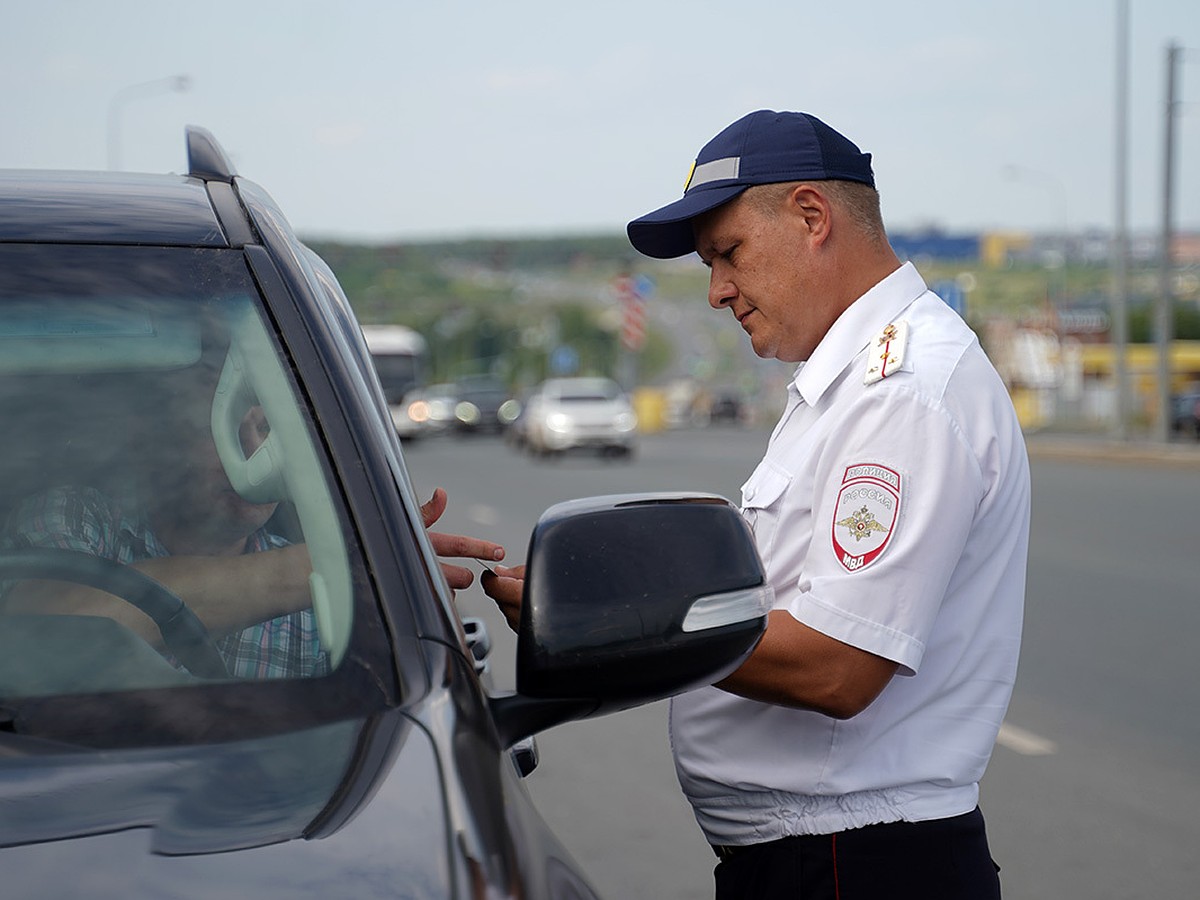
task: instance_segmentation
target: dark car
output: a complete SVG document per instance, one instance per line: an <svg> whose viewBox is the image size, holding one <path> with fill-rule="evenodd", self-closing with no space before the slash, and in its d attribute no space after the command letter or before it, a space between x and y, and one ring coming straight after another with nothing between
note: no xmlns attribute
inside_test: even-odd
<svg viewBox="0 0 1200 900"><path fill-rule="evenodd" d="M515 693L495 694L484 675L487 640L478 622L461 622L429 539L362 333L330 269L301 244L263 189L239 177L208 132L189 128L187 175L0 172L0 688L0 857L5 897L206 897L593 898L585 877L539 819L520 777L533 765L527 738L565 721L629 708L721 677L745 658L762 634L769 594L747 527L726 500L707 495L625 496L571 501L546 511L531 538Z"/></svg>
<svg viewBox="0 0 1200 900"><path fill-rule="evenodd" d="M520 409L519 405L505 385L498 380L489 376L467 376L456 381L455 426L459 432L476 433L499 433L511 425L518 416Z"/></svg>
<svg viewBox="0 0 1200 900"><path fill-rule="evenodd" d="M1188 436L1200 441L1200 391L1187 391L1172 398L1172 415L1171 426L1172 432L1184 436Z"/></svg>
<svg viewBox="0 0 1200 900"><path fill-rule="evenodd" d="M715 392L709 407L709 422L715 424L741 424L745 418L744 404L740 393L728 390Z"/></svg>

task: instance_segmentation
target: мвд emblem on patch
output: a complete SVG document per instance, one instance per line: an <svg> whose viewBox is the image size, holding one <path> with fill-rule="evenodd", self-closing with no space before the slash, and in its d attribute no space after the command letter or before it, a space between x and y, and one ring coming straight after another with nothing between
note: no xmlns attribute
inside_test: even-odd
<svg viewBox="0 0 1200 900"><path fill-rule="evenodd" d="M897 472L876 464L857 464L847 467L834 509L832 532L833 549L841 565L848 571L857 571L869 565L878 558L888 544L898 520L901 496L901 479Z"/></svg>

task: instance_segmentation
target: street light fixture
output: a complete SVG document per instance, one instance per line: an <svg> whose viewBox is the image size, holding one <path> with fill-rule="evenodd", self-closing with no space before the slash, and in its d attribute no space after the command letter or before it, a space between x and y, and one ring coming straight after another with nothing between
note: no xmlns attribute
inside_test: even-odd
<svg viewBox="0 0 1200 900"><path fill-rule="evenodd" d="M116 170L120 168L119 154L120 146L120 115L123 108L129 101L160 93L169 92L183 93L190 89L191 79L186 75L177 75L125 86L117 91L110 100L108 112L108 170Z"/></svg>

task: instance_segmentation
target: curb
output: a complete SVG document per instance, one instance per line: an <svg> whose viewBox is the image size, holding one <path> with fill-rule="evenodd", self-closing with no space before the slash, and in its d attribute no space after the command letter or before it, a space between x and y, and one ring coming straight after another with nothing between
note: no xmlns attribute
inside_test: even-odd
<svg viewBox="0 0 1200 900"><path fill-rule="evenodd" d="M1142 440L1136 441L1122 441L1113 439L1063 436L1026 434L1027 451L1031 459L1071 460L1082 462L1091 462L1162 465L1179 468L1200 468L1200 441L1189 444L1161 444Z"/></svg>

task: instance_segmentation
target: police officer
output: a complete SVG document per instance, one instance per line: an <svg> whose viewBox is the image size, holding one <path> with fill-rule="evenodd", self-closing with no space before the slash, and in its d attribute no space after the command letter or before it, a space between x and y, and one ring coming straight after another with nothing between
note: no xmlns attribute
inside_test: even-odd
<svg viewBox="0 0 1200 900"><path fill-rule="evenodd" d="M670 727L678 777L715 852L717 898L919 898L923 900L980 900L1000 895L978 803L978 787L1011 694L1016 672L1024 598L1030 493L1023 437L1006 390L969 327L889 247L868 154L811 114L762 110L736 121L700 149L682 198L628 224L633 247L654 258L697 254L711 272L708 303L733 315L759 356L798 364L783 413L760 462L742 488L742 503L776 598L765 635L748 660L725 681L674 699ZM516 580L484 578L484 586L512 615Z"/></svg>

